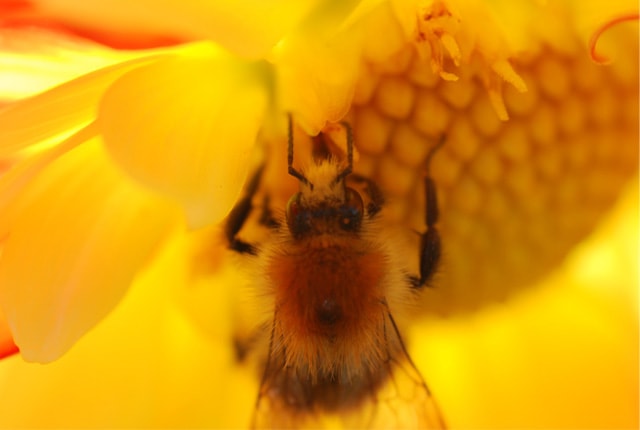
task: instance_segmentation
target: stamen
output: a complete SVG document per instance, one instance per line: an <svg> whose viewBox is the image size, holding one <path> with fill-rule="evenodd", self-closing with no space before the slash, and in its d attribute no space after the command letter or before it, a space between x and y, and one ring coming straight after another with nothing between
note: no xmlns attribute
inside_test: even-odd
<svg viewBox="0 0 640 430"><path fill-rule="evenodd" d="M527 87L524 81L507 60L500 60L493 63L485 78L485 86L488 92L491 103L500 120L507 121L509 118L504 102L503 95L503 81L511 84L519 93L523 93L527 91Z"/></svg>
<svg viewBox="0 0 640 430"><path fill-rule="evenodd" d="M418 54L424 59L430 58L430 63L433 73L440 76L444 81L457 81L459 76L449 71L445 71L445 52L456 67L459 67L462 55L461 50L455 36L457 32L459 24L459 19L451 14L443 2L435 2L429 9L422 12L418 22L418 28L416 36L417 50ZM430 52L426 49L429 48Z"/></svg>
<svg viewBox="0 0 640 430"><path fill-rule="evenodd" d="M602 34L609 29L618 24L628 21L638 20L640 16L637 12L623 15L612 19L604 24L594 32L589 41L589 51L591 59L596 63L602 65L608 64L611 60L607 57L596 52L596 45Z"/></svg>

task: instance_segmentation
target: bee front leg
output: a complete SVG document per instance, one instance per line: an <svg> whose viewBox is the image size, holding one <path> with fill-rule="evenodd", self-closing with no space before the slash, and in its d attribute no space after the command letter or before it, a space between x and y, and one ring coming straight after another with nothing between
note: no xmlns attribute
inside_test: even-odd
<svg viewBox="0 0 640 430"><path fill-rule="evenodd" d="M420 257L419 262L420 276L410 276L410 281L413 288L421 288L425 286L432 276L436 269L441 255L441 243L439 233L435 227L438 216L437 202L435 185L431 177L425 178L426 200L426 218L427 230L421 235L420 242Z"/></svg>
<svg viewBox="0 0 640 430"><path fill-rule="evenodd" d="M236 237L244 225L253 208L253 199L258 189L264 168L263 164L254 174L248 184L243 196L232 209L227 217L224 232L227 239L229 248L234 251L244 254L257 255L257 247Z"/></svg>
<svg viewBox="0 0 640 430"><path fill-rule="evenodd" d="M425 211L426 231L420 235L420 249L419 268L420 272L419 276L410 276L409 280L413 288L421 288L425 286L431 278L435 272L441 256L441 242L439 233L435 226L438 221L438 208L436 187L434 182L429 173L429 164L433 155L445 142L444 137L439 143L432 148L427 156L427 174L425 178Z"/></svg>

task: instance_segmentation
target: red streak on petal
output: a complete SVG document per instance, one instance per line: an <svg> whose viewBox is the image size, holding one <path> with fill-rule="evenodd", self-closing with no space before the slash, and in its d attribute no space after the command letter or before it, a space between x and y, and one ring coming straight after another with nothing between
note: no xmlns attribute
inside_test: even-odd
<svg viewBox="0 0 640 430"><path fill-rule="evenodd" d="M171 46L187 42L188 39L167 35L140 33L139 34L111 31L104 29L93 29L86 27L82 27L67 23L57 21L50 18L28 14L13 14L10 16L0 18L0 27L11 28L21 28L37 27L59 33L91 40L100 44L114 49L129 50L154 48ZM2 9L0 6L0 15L2 15Z"/></svg>
<svg viewBox="0 0 640 430"><path fill-rule="evenodd" d="M589 41L589 50L591 59L595 62L603 65L609 63L609 58L601 55L596 52L596 45L599 39L604 32L616 25L623 22L630 21L637 21L640 17L638 12L622 15L612 19L604 24L594 32Z"/></svg>
<svg viewBox="0 0 640 430"><path fill-rule="evenodd" d="M5 13L23 11L33 9L33 5L31 1L27 0L0 0L0 13Z"/></svg>
<svg viewBox="0 0 640 430"><path fill-rule="evenodd" d="M141 33L122 32L110 29L92 28L61 21L46 17L40 16L32 16L27 18L22 17L6 23L6 26L23 27L35 26L59 33L90 40L102 45L115 49L128 50L145 49L171 46L187 42L189 40L175 36L160 34L139 32Z"/></svg>
<svg viewBox="0 0 640 430"><path fill-rule="evenodd" d="M66 30L75 35L84 38L89 39L106 46L116 49L130 50L137 49L141 49L171 46L186 42L187 40L171 36L148 34L126 34L110 33L102 31L71 27L67 27Z"/></svg>
<svg viewBox="0 0 640 430"><path fill-rule="evenodd" d="M20 352L18 348L15 344L12 339L7 339L3 341L0 341L0 359L3 359L16 354Z"/></svg>
<svg viewBox="0 0 640 430"><path fill-rule="evenodd" d="M115 49L141 49L170 46L190 41L178 35L156 33L134 32L119 31L113 28L93 28L89 25L85 25L69 22L62 18L48 15L37 7L32 0L0 0L0 27L38 27L87 39Z"/></svg>
<svg viewBox="0 0 640 430"><path fill-rule="evenodd" d="M4 315L0 310L0 359L6 358L19 352L19 349L14 342L10 328ZM1 237L0 238L0 253L2 252L2 248L4 243L9 237L9 233L8 233Z"/></svg>
<svg viewBox="0 0 640 430"><path fill-rule="evenodd" d="M14 342L10 329L3 315L0 314L0 359L2 359L15 354L19 352L18 348ZM5 237L0 240L0 246L3 240L4 241Z"/></svg>
<svg viewBox="0 0 640 430"><path fill-rule="evenodd" d="M0 159L0 178L7 172L10 170L15 163L15 161L8 159ZM2 251L2 242L7 239L5 238L7 237L0 237L0 254ZM0 99L0 108L2 108L2 103Z"/></svg>

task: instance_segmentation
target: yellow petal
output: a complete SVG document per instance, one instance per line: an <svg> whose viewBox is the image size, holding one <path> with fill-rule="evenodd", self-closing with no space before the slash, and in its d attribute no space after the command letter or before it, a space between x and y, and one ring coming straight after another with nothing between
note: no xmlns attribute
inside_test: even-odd
<svg viewBox="0 0 640 430"><path fill-rule="evenodd" d="M130 72L117 81L107 92L100 107L98 120L109 152L124 170L137 180L178 200L185 208L190 225L197 228L218 221L226 215L238 196L245 177L256 136L261 126L267 100L266 88L255 69L260 66L247 66L230 59L212 56L205 48L204 55L195 54L161 61Z"/></svg>
<svg viewBox="0 0 640 430"><path fill-rule="evenodd" d="M97 130L93 123L73 133L61 143L45 150L22 159L19 163L17 162L7 168L7 172L2 172L2 176L0 176L0 208L8 208L12 201L20 196L19 195L41 171L53 161L70 150L96 136ZM8 235L13 213L6 212L0 223L0 238Z"/></svg>
<svg viewBox="0 0 640 430"><path fill-rule="evenodd" d="M125 292L133 278L159 245L176 218L171 208L124 181L120 173L110 165L99 142L94 140L79 146L54 160L2 209L0 220L2 231L7 232L0 263L0 303L10 324L14 339L26 361L51 362L64 353L83 335L109 313ZM1 193L11 184L4 183Z"/></svg>
<svg viewBox="0 0 640 430"><path fill-rule="evenodd" d="M43 142L86 124L95 116L96 107L100 98L106 89L113 81L126 72L157 57L156 53L124 62L98 70L63 84L48 91L12 104L0 113L0 157L5 157L11 154L24 149L34 144Z"/></svg>
<svg viewBox="0 0 640 430"><path fill-rule="evenodd" d="M167 0L139 0L132 2L125 0L105 0L89 2L78 0L38 0L38 4L40 13L81 28L98 29L114 33L174 35L180 37L194 39L211 39L237 54L246 57L258 58L264 55L272 46L299 23L317 4L322 3L318 0L238 0L231 2L223 0L193 0L189 1Z"/></svg>
<svg viewBox="0 0 640 430"><path fill-rule="evenodd" d="M282 43L274 53L279 90L284 110L293 112L297 122L310 134L317 134L327 122L334 122L343 118L347 112L354 94L355 84L359 70L359 64L361 45L359 38L354 33L345 38L343 33L341 37L333 36L326 40L318 40L312 36L300 35Z"/></svg>
<svg viewBox="0 0 640 430"><path fill-rule="evenodd" d="M236 365L230 345L232 333L227 330L218 337L212 337L190 324L187 314L176 306L175 292L184 293L192 288L186 272L189 251L184 240L179 238L170 241L150 266L137 277L131 289L112 313L70 351L58 360L45 366L26 363L16 357L0 361L0 428L248 428L258 386L256 374L250 366ZM225 325L222 315L228 315L227 303L221 300L210 304L208 317ZM237 287L217 282L215 291L226 293L237 292Z"/></svg>
<svg viewBox="0 0 640 430"><path fill-rule="evenodd" d="M130 53L107 49L92 42L62 33L35 27L1 27L0 32L0 101L9 101L19 99L48 89L63 82L103 67L129 59L134 56Z"/></svg>
<svg viewBox="0 0 640 430"><path fill-rule="evenodd" d="M453 428L558 428L569 429L600 428L638 428L638 271L638 189L636 184L625 191L624 197L614 212L593 236L579 246L555 273L526 294L463 318L425 322L416 340L414 359L424 363L425 373Z"/></svg>

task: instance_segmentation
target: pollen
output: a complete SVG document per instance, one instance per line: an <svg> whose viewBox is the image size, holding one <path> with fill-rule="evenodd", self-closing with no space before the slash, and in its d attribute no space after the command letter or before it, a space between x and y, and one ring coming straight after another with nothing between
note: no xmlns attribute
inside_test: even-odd
<svg viewBox="0 0 640 430"><path fill-rule="evenodd" d="M503 159L515 163L522 164L526 164L527 160L530 160L532 148L524 127L521 123L514 121L510 126L505 128L496 142Z"/></svg>
<svg viewBox="0 0 640 430"><path fill-rule="evenodd" d="M523 93L508 85L504 90L503 95L507 111L512 116L527 116L533 113L539 102L538 87L534 83L534 78L529 76L526 72L522 72L523 78L527 84L527 91Z"/></svg>
<svg viewBox="0 0 640 430"><path fill-rule="evenodd" d="M465 80L466 81L458 82L444 83L440 88L440 94L443 100L454 109L459 110L463 110L471 104L477 92L477 86Z"/></svg>
<svg viewBox="0 0 640 430"><path fill-rule="evenodd" d="M419 132L410 124L404 122L398 124L391 137L390 150L393 154L393 158L406 165L415 168L419 167L425 160L428 153L428 147L424 143L424 136Z"/></svg>
<svg viewBox="0 0 640 430"><path fill-rule="evenodd" d="M498 187L500 179L503 177L505 167L499 154L498 151L482 151L476 158L473 164L473 176L477 178L481 184L487 187Z"/></svg>
<svg viewBox="0 0 640 430"><path fill-rule="evenodd" d="M394 157L383 157L379 165L379 173L380 181L386 184L385 192L391 196L406 196L409 192L412 186L416 181L416 175L411 173L411 169L406 168L405 166Z"/></svg>
<svg viewBox="0 0 640 430"><path fill-rule="evenodd" d="M449 125L451 118L453 112L437 94L430 90L424 89L418 90L415 109L413 113L412 122L415 127L425 135L434 138L441 136L449 129Z"/></svg>
<svg viewBox="0 0 640 430"><path fill-rule="evenodd" d="M415 97L415 93L412 87L405 79L390 77L391 78L383 79L376 93L376 106L382 113L389 117L396 119L404 119L408 117L412 110Z"/></svg>
<svg viewBox="0 0 640 430"><path fill-rule="evenodd" d="M502 92L486 87L486 76L497 73L480 62L462 70L455 82L443 80L414 45L408 45L394 57L403 58L402 67L385 68L368 60L362 68L366 72L355 91L356 97L348 117L355 125L354 136L361 158L355 170L362 164L381 188L394 196L388 202L389 220L419 231L424 228L422 179L426 173L426 154L443 137L446 143L432 158L429 171L437 186L440 209L440 227L444 249L443 273L439 278L439 291L426 306L439 311L472 309L527 285L557 265L571 249L594 228L600 218L614 204L622 186L638 172L638 83L615 70L616 64L606 67L595 65L584 51L560 52L548 46L521 62L513 61L511 73L519 80L496 87ZM496 93L507 115L507 120L495 104ZM632 48L628 55L637 55Z"/></svg>
<svg viewBox="0 0 640 430"><path fill-rule="evenodd" d="M480 139L471 122L467 116L459 115L451 125L450 132L446 137L448 141L456 143L451 145L451 151L460 161L469 161L475 158L480 146Z"/></svg>
<svg viewBox="0 0 640 430"><path fill-rule="evenodd" d="M502 124L500 119L494 110L493 105L488 94L484 94L470 109L470 116L476 129L481 136L485 138L491 138L497 135L502 128Z"/></svg>
<svg viewBox="0 0 640 430"><path fill-rule="evenodd" d="M360 140L367 142L367 145L363 145L359 150L367 154L374 155L379 155L384 153L389 143L394 122L389 118L385 116L376 109L368 106L360 110L358 115L355 119L355 132Z"/></svg>
<svg viewBox="0 0 640 430"><path fill-rule="evenodd" d="M544 95L552 99L560 99L566 96L571 89L569 72L561 60L556 57L547 57L540 61L538 67L537 74L540 78L541 89Z"/></svg>

